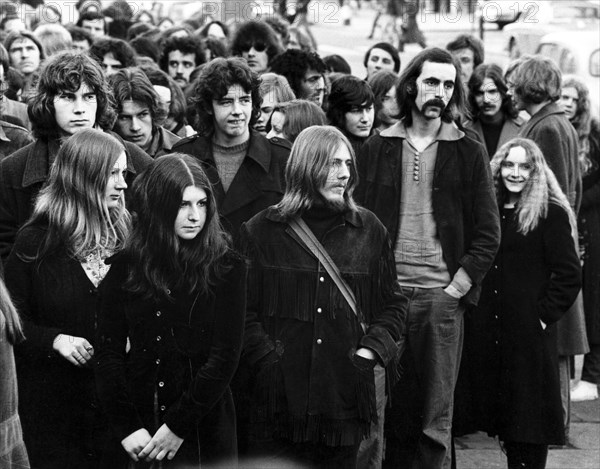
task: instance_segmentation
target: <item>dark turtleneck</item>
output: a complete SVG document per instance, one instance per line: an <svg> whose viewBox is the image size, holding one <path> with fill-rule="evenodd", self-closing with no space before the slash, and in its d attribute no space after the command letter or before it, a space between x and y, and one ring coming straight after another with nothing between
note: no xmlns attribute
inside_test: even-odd
<svg viewBox="0 0 600 469"><path fill-rule="evenodd" d="M343 221L343 213L328 206L323 203L315 204L316 205L303 213L302 218L317 238L320 242L326 233L335 226L341 224Z"/></svg>

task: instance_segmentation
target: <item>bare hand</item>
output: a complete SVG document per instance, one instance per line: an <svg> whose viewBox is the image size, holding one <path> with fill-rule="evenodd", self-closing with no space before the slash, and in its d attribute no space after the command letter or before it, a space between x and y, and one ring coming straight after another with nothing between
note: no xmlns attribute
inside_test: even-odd
<svg viewBox="0 0 600 469"><path fill-rule="evenodd" d="M85 338L72 336L64 334L60 334L53 340L53 349L63 357L76 366L81 367L87 364L91 359L94 353L93 347Z"/></svg>
<svg viewBox="0 0 600 469"><path fill-rule="evenodd" d="M373 351L367 348L362 347L356 350L355 354L364 358L371 360L375 360L378 358L377 357Z"/></svg>
<svg viewBox="0 0 600 469"><path fill-rule="evenodd" d="M146 446L138 455L139 459L144 459L148 462L155 460L162 461L165 457L169 460L172 460L180 447L184 440L173 433L166 424L163 424L157 431L150 441Z"/></svg>
<svg viewBox="0 0 600 469"><path fill-rule="evenodd" d="M139 461L138 454L148 443L152 438L148 431L144 427L131 434L122 440L121 444L127 453L129 457L135 461Z"/></svg>

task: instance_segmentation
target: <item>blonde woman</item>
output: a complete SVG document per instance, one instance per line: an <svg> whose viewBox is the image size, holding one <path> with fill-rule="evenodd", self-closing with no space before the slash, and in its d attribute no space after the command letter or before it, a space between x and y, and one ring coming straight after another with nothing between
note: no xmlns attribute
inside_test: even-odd
<svg viewBox="0 0 600 469"><path fill-rule="evenodd" d="M109 428L96 400L92 363L99 306L97 290L109 268L103 261L121 247L129 230L129 215L124 205L125 175L128 167L124 147L117 139L100 131L85 129L75 134L62 145L52 167L48 184L39 194L32 217L18 233L15 244L6 264L6 283L23 320L26 340L16 348L19 383L20 408L25 440L32 466L42 468L80 468L97 467L111 457L111 449L118 451L118 442L112 442Z"/></svg>
<svg viewBox="0 0 600 469"><path fill-rule="evenodd" d="M549 444L564 445L565 439L559 382L556 323L573 303L581 285L580 265L574 242L575 219L567 199L538 147L532 140L516 138L501 147L491 161L501 219L502 235L500 248L493 265L483 282L481 299L473 317L472 336L466 338L478 351L472 358L476 380L472 394L475 404L479 427L502 441L507 455L509 468L545 468Z"/></svg>

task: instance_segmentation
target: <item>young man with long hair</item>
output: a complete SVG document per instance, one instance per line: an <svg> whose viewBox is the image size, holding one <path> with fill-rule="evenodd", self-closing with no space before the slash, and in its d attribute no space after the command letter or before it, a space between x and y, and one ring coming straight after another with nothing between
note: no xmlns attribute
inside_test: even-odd
<svg viewBox="0 0 600 469"><path fill-rule="evenodd" d="M384 403L385 375L383 368L396 359L397 343L403 334L407 299L400 294L395 277L392 246L384 227L370 211L357 206L352 196L357 182L354 154L351 145L339 130L330 126L312 126L302 131L295 141L286 169L286 191L281 202L259 213L242 227L242 244L250 261L246 331L244 355L256 378L257 390L252 402L257 431L264 430L267 438L254 443L251 448L265 459L265 465L279 467L288 464L299 464L303 467L356 467L360 442L369 435L379 435L379 445L373 445L366 459L374 458L381 463L383 414L378 412L377 403ZM317 258L291 225L302 221L337 266L353 299L352 304L326 269L322 257Z"/></svg>

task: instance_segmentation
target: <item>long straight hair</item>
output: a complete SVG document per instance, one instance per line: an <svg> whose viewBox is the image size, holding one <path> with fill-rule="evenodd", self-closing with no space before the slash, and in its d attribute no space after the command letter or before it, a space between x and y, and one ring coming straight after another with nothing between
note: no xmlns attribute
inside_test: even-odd
<svg viewBox="0 0 600 469"><path fill-rule="evenodd" d="M521 193L516 208L518 219L518 232L525 235L536 228L540 220L547 216L549 202L553 202L565 209L569 217L572 235L576 234L576 223L574 214L565 195L562 190L554 174L548 165L540 149L533 140L522 138L515 138L504 144L496 153L491 161L491 166L498 204L500 208L508 198L508 192L503 183L501 172L501 165L508 155L512 148L521 147L526 151L527 160L532 166L532 171Z"/></svg>
<svg viewBox="0 0 600 469"><path fill-rule="evenodd" d="M32 217L25 226L37 224L48 224L48 233L36 256L38 262L46 255L63 245L71 257L82 261L90 252L104 249L117 250L122 247L130 226L130 216L124 205L124 195L119 199L117 207L109 209L106 200L106 189L114 166L119 157L125 150L122 144L114 137L101 131L89 129L85 129L68 138L61 147L50 172L48 185L41 190L36 201Z"/></svg>
<svg viewBox="0 0 600 469"><path fill-rule="evenodd" d="M133 189L133 205L137 218L130 238L125 248L125 252L132 266L124 288L129 291L154 300L167 299L171 288L183 289L188 292L209 293L214 282L227 270L225 256L230 250L230 237L222 228L216 208L216 203L211 183L197 160L189 155L175 153L160 157L143 173L136 179ZM182 202L184 190L191 186L203 189L207 196L207 215L203 230L192 240L183 241L175 234L175 221Z"/></svg>
<svg viewBox="0 0 600 469"><path fill-rule="evenodd" d="M6 328L6 336L9 342L14 345L25 339L20 318L11 300L10 295L5 285L4 281L0 278L0 331ZM0 342L6 338L0 337Z"/></svg>
<svg viewBox="0 0 600 469"><path fill-rule="evenodd" d="M354 211L357 207L352 196L354 190L358 182L354 152L350 143L340 130L332 126L311 126L301 132L294 143L287 163L285 173L286 191L282 199L276 206L281 214L286 218L291 219L311 208L320 197L319 189L327 182L332 155L343 145L347 147L352 159L352 163L349 180L344 195L347 208Z"/></svg>

